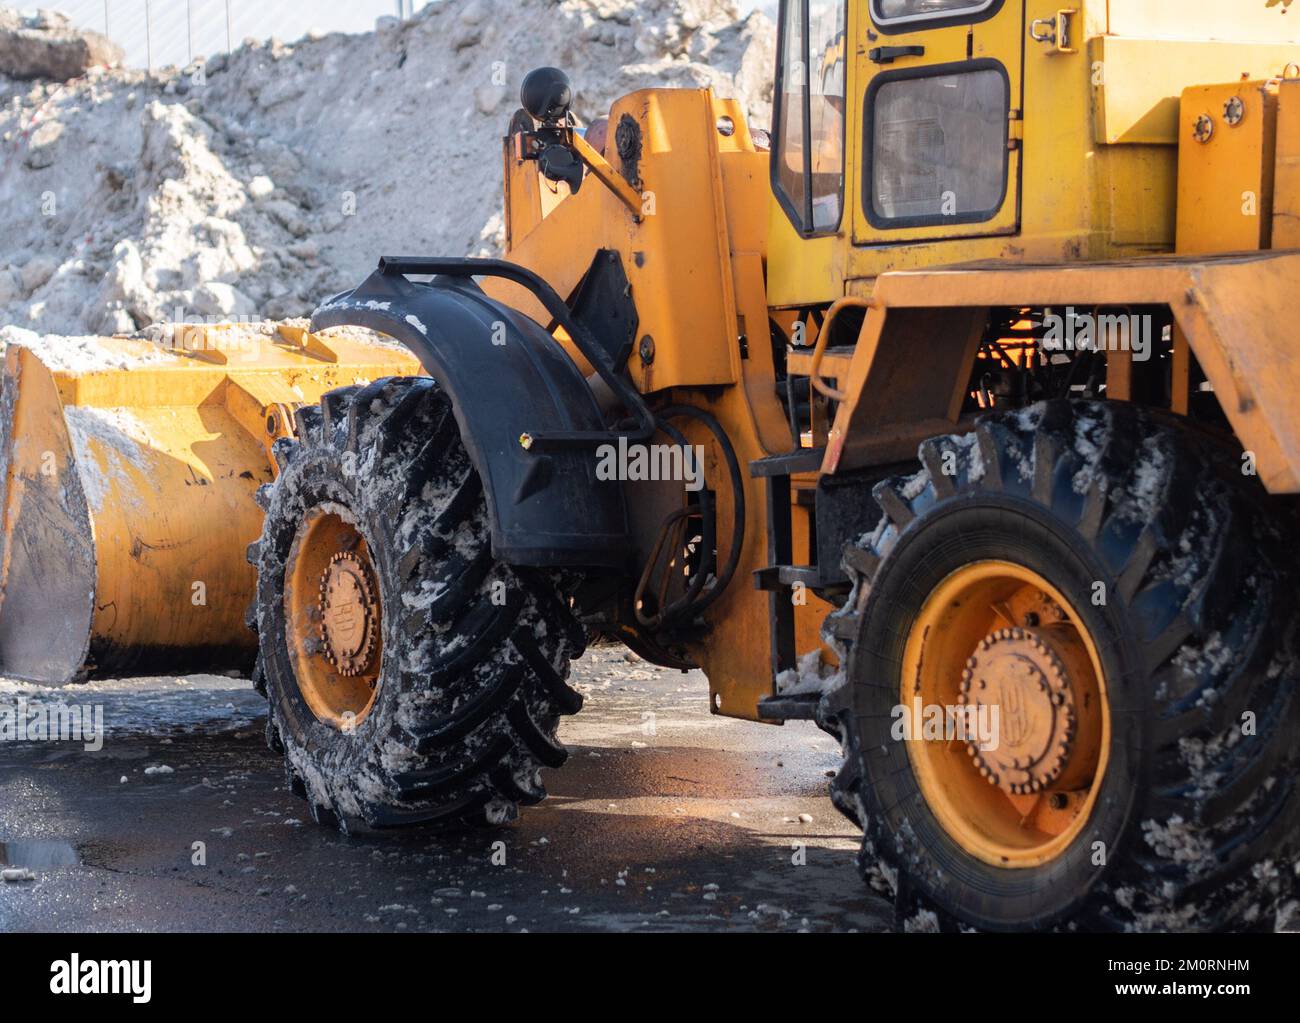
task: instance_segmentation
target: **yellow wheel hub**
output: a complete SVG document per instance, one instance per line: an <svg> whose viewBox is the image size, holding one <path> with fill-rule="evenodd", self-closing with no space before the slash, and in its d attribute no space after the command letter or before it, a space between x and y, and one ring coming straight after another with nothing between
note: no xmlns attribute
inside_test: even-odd
<svg viewBox="0 0 1300 1023"><path fill-rule="evenodd" d="M942 581L927 598L906 640L900 696L902 707L940 708L972 726L955 735L910 741L907 750L923 797L945 831L969 854L996 867L1023 868L1041 865L1061 854L1085 827L1104 776L1111 728L1104 679L1094 640L1062 594L1038 573L1008 561L981 561L961 568Z"/></svg>
<svg viewBox="0 0 1300 1023"><path fill-rule="evenodd" d="M340 552L334 555L320 580L320 630L326 658L344 677L363 676L370 666L377 640L378 608L373 589L370 570L356 554Z"/></svg>
<svg viewBox="0 0 1300 1023"><path fill-rule="evenodd" d="M366 540L340 510L316 509L300 527L286 566L284 599L289 653L300 693L313 714L323 723L348 731L367 717L376 699L382 654L382 606Z"/></svg>

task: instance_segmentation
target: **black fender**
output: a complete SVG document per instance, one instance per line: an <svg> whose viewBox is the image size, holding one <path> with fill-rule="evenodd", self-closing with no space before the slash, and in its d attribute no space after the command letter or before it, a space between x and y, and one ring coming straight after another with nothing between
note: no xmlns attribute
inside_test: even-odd
<svg viewBox="0 0 1300 1023"><path fill-rule="evenodd" d="M508 564L538 567L623 568L629 551L627 515L621 485L597 480L595 444L551 445L532 443L532 438L554 435L597 437L606 432L595 398L577 366L547 332L532 319L487 296L470 276L440 276L427 283L414 281L382 267L354 290L335 297L313 313L312 332L350 324L386 334L408 347L451 399L462 439L482 480L490 517L493 556Z"/></svg>

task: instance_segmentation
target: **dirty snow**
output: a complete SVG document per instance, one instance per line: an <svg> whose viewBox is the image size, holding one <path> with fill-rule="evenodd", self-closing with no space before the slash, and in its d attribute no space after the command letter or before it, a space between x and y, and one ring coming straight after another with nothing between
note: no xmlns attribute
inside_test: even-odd
<svg viewBox="0 0 1300 1023"><path fill-rule="evenodd" d="M111 497L116 483L119 496L129 493L132 479L128 466L141 474L149 472L150 462L146 451L154 445L143 425L128 410L69 406L64 409L79 479L91 510L99 513Z"/></svg>
<svg viewBox="0 0 1300 1023"><path fill-rule="evenodd" d="M1162 496L1168 458L1163 446L1163 435L1153 434L1144 439L1138 458L1130 491L1131 500L1124 510L1133 521L1148 522L1156 515L1159 500Z"/></svg>
<svg viewBox="0 0 1300 1023"><path fill-rule="evenodd" d="M964 459L968 466L968 480L973 483L981 481L985 474L985 465L977 431L972 431L965 434L952 435L949 439L953 450L957 453L960 459Z"/></svg>
<svg viewBox="0 0 1300 1023"><path fill-rule="evenodd" d="M1173 661L1175 667L1194 677L1217 677L1234 659L1237 655L1236 651L1226 644L1221 633L1215 632L1208 636L1201 647L1185 646L1179 650Z"/></svg>
<svg viewBox="0 0 1300 1023"><path fill-rule="evenodd" d="M820 649L816 649L799 656L796 669L788 669L778 673L775 680L777 693L785 693L799 685L807 689L821 688L823 682L823 668Z"/></svg>
<svg viewBox="0 0 1300 1023"><path fill-rule="evenodd" d="M102 338L44 335L16 326L0 326L0 348L18 344L33 351L49 369L55 372L84 373L135 368L144 365L169 362L173 356L160 347L155 350L142 347L139 351L127 352L120 347L107 344Z"/></svg>
<svg viewBox="0 0 1300 1023"><path fill-rule="evenodd" d="M1163 823L1149 819L1142 822L1141 826L1144 839L1158 857L1186 865L1192 878L1206 873L1214 868L1213 842L1206 832L1175 814Z"/></svg>
<svg viewBox="0 0 1300 1023"><path fill-rule="evenodd" d="M756 126L769 126L774 27L761 12L742 18L731 0L470 0L430 5L406 23L386 18L377 32L252 43L184 69L132 70L96 68L70 81L0 81L0 320L44 335L125 334L162 321L282 318L305 315L324 299L357 285L386 253L496 254L504 240L500 206L500 139L517 104L519 81L534 67L551 64L568 69L575 84L575 112L584 124L607 112L612 99L644 86L707 86L743 100Z"/></svg>
<svg viewBox="0 0 1300 1023"><path fill-rule="evenodd" d="M930 483L930 476L928 470L923 470L914 474L903 481L902 486L898 489L899 495L905 502L911 502L924 493Z"/></svg>
<svg viewBox="0 0 1300 1023"><path fill-rule="evenodd" d="M1072 488L1076 494L1083 495L1087 493L1098 473L1101 456L1109 439L1108 420L1104 417L1094 417L1082 411L1076 419L1074 441L1074 450L1082 462L1082 466L1072 478ZM1102 475L1102 485L1105 486L1106 477Z"/></svg>

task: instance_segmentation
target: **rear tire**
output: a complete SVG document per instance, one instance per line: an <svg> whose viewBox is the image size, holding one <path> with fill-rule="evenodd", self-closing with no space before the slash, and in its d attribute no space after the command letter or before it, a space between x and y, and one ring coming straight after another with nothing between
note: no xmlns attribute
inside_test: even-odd
<svg viewBox="0 0 1300 1023"><path fill-rule="evenodd" d="M556 735L560 715L578 711L582 697L566 684L571 659L581 655L586 639L555 576L502 565L491 554L488 514L479 478L463 446L449 400L429 378L395 378L329 393L319 406L299 410L298 440L277 442L280 478L260 495L267 509L263 535L249 553L259 572L256 620L270 711L268 740L283 749L290 785L310 803L313 819L349 830L358 826L382 828L442 821L502 823L546 796L539 769L561 765L568 755ZM373 604L372 698L349 705L341 696L365 683L337 675L350 662L324 639L320 613L294 599L298 566L311 523L325 515L352 539L346 544L368 565L366 595ZM364 663L368 651L359 643L354 663Z"/></svg>
<svg viewBox="0 0 1300 1023"><path fill-rule="evenodd" d="M1295 907L1297 837L1296 739L1300 732L1300 652L1294 525L1253 477L1242 477L1240 452L1225 451L1186 426L1126 404L1058 401L983 418L972 436L931 439L921 447L922 472L909 480L889 480L874 491L885 514L877 531L846 551L845 564L856 584L846 606L828 619L825 634L848 667L818 708L822 726L842 737L846 761L831 786L835 805L865 829L859 869L871 886L893 895L908 928L1163 930L1271 929ZM1015 563L1043 576L1073 605L1100 653L1110 713L1109 757L1087 822L1066 849L1042 864L1009 869L992 865L942 822L923 792L908 743L894 739L889 728L900 700L905 639L935 586L980 560Z"/></svg>

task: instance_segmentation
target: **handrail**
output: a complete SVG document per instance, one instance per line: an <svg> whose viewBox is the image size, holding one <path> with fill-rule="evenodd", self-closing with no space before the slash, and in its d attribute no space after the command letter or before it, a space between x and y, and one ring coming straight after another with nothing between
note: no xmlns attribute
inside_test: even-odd
<svg viewBox="0 0 1300 1023"><path fill-rule="evenodd" d="M829 341L831 328L840 312L848 308L876 309L880 307L878 302L874 299L851 296L844 296L836 301L826 313L812 356L810 371L810 381L814 389L830 400L842 402L848 399L848 392L832 387L823 380L820 374L820 368Z"/></svg>

